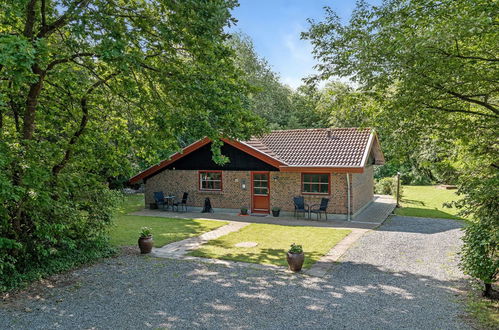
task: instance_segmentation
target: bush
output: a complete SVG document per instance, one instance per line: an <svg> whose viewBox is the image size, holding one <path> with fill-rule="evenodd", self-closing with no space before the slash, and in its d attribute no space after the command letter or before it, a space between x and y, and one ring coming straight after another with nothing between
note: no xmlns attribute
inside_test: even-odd
<svg viewBox="0 0 499 330"><path fill-rule="evenodd" d="M480 221L470 223L465 229L465 233L463 237L463 246L461 252L461 261L460 266L464 273L478 279L482 280L484 284L484 296L491 296L492 284L496 281L499 274L499 227L496 220L489 219L492 221Z"/></svg>
<svg viewBox="0 0 499 330"><path fill-rule="evenodd" d="M395 177L386 177L376 181L374 188L374 192L377 194L386 195L391 195L395 197L396 197L397 189L397 178ZM401 184L400 189L400 195L401 197L403 193L403 189Z"/></svg>

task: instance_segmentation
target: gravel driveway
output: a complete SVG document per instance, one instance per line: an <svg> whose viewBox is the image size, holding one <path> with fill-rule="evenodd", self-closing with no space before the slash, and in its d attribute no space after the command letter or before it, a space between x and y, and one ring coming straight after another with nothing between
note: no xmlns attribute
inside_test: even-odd
<svg viewBox="0 0 499 330"><path fill-rule="evenodd" d="M97 265L72 272L67 277L67 281L52 288L39 289L36 296L29 298L27 293L17 300L5 302L0 309L0 328L25 329L56 328L106 329L115 328L262 328L271 329L310 328L400 329L404 328L447 329L467 328L460 317L464 312L459 300L458 288L463 284L463 275L457 270L456 253L459 248L461 231L458 221L403 217L393 217L377 230L368 233L355 243L326 277L318 278L245 268L229 268L219 265L129 255L107 260Z"/></svg>

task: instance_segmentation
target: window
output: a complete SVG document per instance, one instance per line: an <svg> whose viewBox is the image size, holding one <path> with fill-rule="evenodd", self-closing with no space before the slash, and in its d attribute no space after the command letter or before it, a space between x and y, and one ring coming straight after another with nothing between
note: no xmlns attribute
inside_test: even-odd
<svg viewBox="0 0 499 330"><path fill-rule="evenodd" d="M302 193L313 194L329 194L329 174L310 174L302 173Z"/></svg>
<svg viewBox="0 0 499 330"><path fill-rule="evenodd" d="M266 173L254 173L253 176L253 191L254 195L258 195L267 196L268 194L268 174Z"/></svg>
<svg viewBox="0 0 499 330"><path fill-rule="evenodd" d="M220 171L200 171L199 174L200 190L216 190L221 191L222 189L222 172Z"/></svg>

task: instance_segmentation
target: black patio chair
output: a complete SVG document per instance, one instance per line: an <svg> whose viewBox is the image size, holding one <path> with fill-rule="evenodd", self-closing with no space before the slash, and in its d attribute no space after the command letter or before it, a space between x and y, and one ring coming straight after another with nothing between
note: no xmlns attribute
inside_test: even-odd
<svg viewBox="0 0 499 330"><path fill-rule="evenodd" d="M303 216L305 216L305 213L309 213L309 206L306 204L303 196L296 196L298 197L293 197L294 209L294 215L296 218L299 213L303 213Z"/></svg>
<svg viewBox="0 0 499 330"><path fill-rule="evenodd" d="M172 205L172 206L177 208L177 211L179 211L179 207L180 207L187 212L187 205L188 193L184 191L181 201L175 201Z"/></svg>
<svg viewBox="0 0 499 330"><path fill-rule="evenodd" d="M327 221L327 208L329 200L328 198L322 198L320 204L315 204L310 206L310 213L315 213L317 217L317 220L319 220L319 217L320 219L323 212L325 214L325 218Z"/></svg>
<svg viewBox="0 0 499 330"><path fill-rule="evenodd" d="M159 192L154 192L154 199L158 207L162 205L163 211L167 205L165 201L165 197L163 192L161 191Z"/></svg>

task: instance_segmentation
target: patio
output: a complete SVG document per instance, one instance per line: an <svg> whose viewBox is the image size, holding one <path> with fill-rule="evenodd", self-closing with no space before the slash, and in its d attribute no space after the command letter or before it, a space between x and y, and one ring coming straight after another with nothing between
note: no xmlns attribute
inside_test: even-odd
<svg viewBox="0 0 499 330"><path fill-rule="evenodd" d="M250 215L246 216L241 216L235 213L224 213L220 212L210 213L201 213L198 207L190 207L188 212L178 212L166 211L159 209L145 209L131 213L131 215L176 218L203 219L209 219L225 221L232 221L250 223L259 223L274 224L296 226L311 226L324 227L347 228L373 229L382 224L393 211L396 204L394 200L391 196L379 195L375 195L374 201L369 205L350 221L342 220L324 220L318 221L314 219L300 218L284 215L285 216L274 217L270 215L266 216L254 216ZM195 208L196 212L191 211Z"/></svg>

